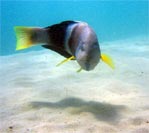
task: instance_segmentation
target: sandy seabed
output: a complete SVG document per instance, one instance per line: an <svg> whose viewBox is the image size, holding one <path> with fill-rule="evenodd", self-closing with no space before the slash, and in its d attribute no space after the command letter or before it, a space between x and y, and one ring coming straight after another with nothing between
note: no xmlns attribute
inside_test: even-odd
<svg viewBox="0 0 149 133"><path fill-rule="evenodd" d="M64 59L64 58L53 52L48 50L37 51L6 56L0 56L0 62L0 133L149 133L149 41L144 38L134 38L132 39L120 40L112 42L105 42L101 44L101 49L103 53L107 53L113 57L116 66L116 70L111 70L107 65L102 62L99 63L95 70L89 72L83 71L79 73L76 72L79 68L78 64L74 61L67 62L59 67L55 65Z"/></svg>

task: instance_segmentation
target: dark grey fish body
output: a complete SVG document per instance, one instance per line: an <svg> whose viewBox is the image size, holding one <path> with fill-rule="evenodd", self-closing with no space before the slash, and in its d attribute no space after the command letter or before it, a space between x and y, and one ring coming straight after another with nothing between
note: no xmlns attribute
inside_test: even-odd
<svg viewBox="0 0 149 133"><path fill-rule="evenodd" d="M19 26L15 27L15 29L17 37L17 43L16 50L20 50L23 49L39 44L45 44L41 46L45 47L43 48L47 48L56 52L67 58L74 56L77 61L81 67L83 69L88 71L94 69L95 67L98 63L100 59L101 55L99 46L96 34L88 24L84 22L74 21L66 21L47 27L43 28L33 27L25 27Z"/></svg>
<svg viewBox="0 0 149 133"><path fill-rule="evenodd" d="M100 57L100 50L99 45L96 34L95 33L87 24L83 22L79 22L75 28L73 30L70 37L69 42L68 44L72 54L76 57L76 59L79 64L83 69L88 71L94 69L95 66L99 63Z"/></svg>
<svg viewBox="0 0 149 133"><path fill-rule="evenodd" d="M50 49L58 53L67 58L71 57L73 55L69 53L66 49L65 42L66 44L67 33L68 35L67 30L70 25L72 25L76 23L75 21L65 21L59 24L56 24L45 28L46 32L47 30L48 39L46 41L46 45L43 45L43 47Z"/></svg>
<svg viewBox="0 0 149 133"><path fill-rule="evenodd" d="M64 21L62 23L50 26L45 28L48 34L48 38L47 43L46 45L43 45L43 47L53 50L67 58L72 57L70 56L75 56L75 58L82 68L89 71L90 70L94 69L94 68L98 63L100 59L100 50L96 34L95 33L88 25L87 23L74 21Z"/></svg>

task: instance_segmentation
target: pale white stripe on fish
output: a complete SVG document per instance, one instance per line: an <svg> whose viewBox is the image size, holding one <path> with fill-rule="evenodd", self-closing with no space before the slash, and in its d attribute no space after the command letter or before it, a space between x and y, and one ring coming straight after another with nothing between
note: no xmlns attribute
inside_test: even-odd
<svg viewBox="0 0 149 133"><path fill-rule="evenodd" d="M71 34L73 30L78 24L79 23L74 23L76 24L70 24L72 25L68 26L66 33L65 43L65 47L66 51L70 54L72 54L68 43L69 43L69 40L71 36Z"/></svg>

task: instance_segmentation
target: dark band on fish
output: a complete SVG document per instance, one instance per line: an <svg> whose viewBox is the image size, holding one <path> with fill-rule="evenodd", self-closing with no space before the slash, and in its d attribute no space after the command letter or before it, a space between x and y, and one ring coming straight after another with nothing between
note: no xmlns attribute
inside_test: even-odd
<svg viewBox="0 0 149 133"><path fill-rule="evenodd" d="M65 38L67 33L66 30L70 24L73 24L77 22L74 21L65 21L59 24L57 24L47 27L46 27L50 40L49 44L50 43L51 43L58 47L63 48L61 49L65 49Z"/></svg>

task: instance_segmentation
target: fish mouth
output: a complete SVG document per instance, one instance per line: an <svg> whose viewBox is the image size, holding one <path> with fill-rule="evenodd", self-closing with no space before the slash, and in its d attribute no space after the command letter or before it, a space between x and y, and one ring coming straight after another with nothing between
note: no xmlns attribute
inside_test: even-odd
<svg viewBox="0 0 149 133"><path fill-rule="evenodd" d="M90 63L85 63L85 70L90 71L88 70L93 70L89 67L91 66Z"/></svg>
<svg viewBox="0 0 149 133"><path fill-rule="evenodd" d="M80 56L78 59L76 55L76 59L78 63L81 67L83 69L87 71L93 70L95 67L97 63L92 60L89 58L88 59L84 58L80 58Z"/></svg>
<svg viewBox="0 0 149 133"><path fill-rule="evenodd" d="M82 69L85 69L83 70L89 71L93 69L92 65L88 62L86 62L81 60L78 62Z"/></svg>

